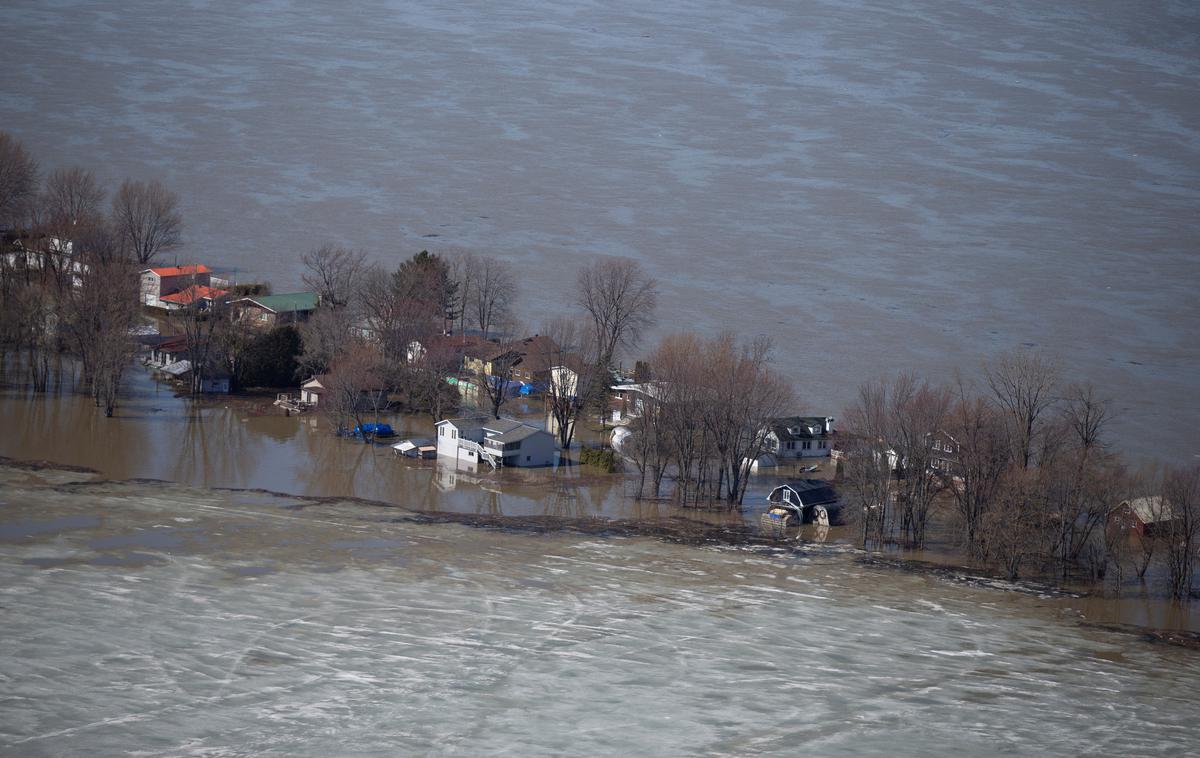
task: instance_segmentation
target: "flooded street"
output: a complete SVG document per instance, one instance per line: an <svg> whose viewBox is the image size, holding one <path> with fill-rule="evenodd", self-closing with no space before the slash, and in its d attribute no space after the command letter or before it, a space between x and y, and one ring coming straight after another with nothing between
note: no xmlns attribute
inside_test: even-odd
<svg viewBox="0 0 1200 758"><path fill-rule="evenodd" d="M522 272L520 315L531 328L571 307L569 288L579 267L597 253L636 256L662 283L659 334L681 329L770 334L810 413L839 416L861 382L907 368L948 380L957 368L973 376L983 358L1023 345L1042 347L1117 403L1132 452L1188 464L1200 451L1193 389L1200 366L1197 242L1200 238L1200 64L1195 3L967 2L816 0L791 3L463 2L444 7L380 0L343 12L302 0L220 6L205 2L177 3L12 0L4 5L10 36L0 52L0 124L52 168L79 163L112 187L125 176L159 178L181 194L187 243L177 256L271 280L281 292L300 286L299 254L326 241L359 249L391 267L418 250L468 249L512 261Z"/></svg>
<svg viewBox="0 0 1200 758"><path fill-rule="evenodd" d="M5 428L0 436L0 456L23 460L45 460L97 470L111 479L158 479L196 486L262 490L310 496L350 497L400 505L408 509L513 516L593 517L651 519L673 515L676 510L666 504L638 502L627 496L624 478L589 474L577 466L563 469L492 469L397 457L387 445L367 445L334 436L328 420L320 414L287 417L263 398L220 398L196 405L153 380L141 366L128 371L129 386L113 419L103 418L89 398L67 392L40 396L15 385L0 382L0 418ZM399 437L433 434L429 418L406 415L393 418ZM708 521L741 520L740 515L692 514ZM765 478L754 494L761 500L770 489ZM536 414L541 406L535 401L526 408Z"/></svg>
<svg viewBox="0 0 1200 758"><path fill-rule="evenodd" d="M649 540L527 535L407 521L399 512L348 503L297 508L296 500L150 484L87 483L85 475L4 469L0 469L0 594L4 608L0 752L16 756L83 754L230 755L502 754L525 755L846 755L910 753L976 755L1166 755L1191 753L1200 741L1194 695L1200 685L1200 656L1085 626L1060 601L975 588L924 575L868 568L838 549L815 547L794 552L680 547Z"/></svg>

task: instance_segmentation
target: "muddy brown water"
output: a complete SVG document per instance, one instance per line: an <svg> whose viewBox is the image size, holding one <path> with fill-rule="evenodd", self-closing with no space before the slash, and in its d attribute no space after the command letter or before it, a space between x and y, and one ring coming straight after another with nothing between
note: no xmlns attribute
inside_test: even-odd
<svg viewBox="0 0 1200 758"><path fill-rule="evenodd" d="M114 480L159 480L193 487L264 491L302 496L309 503L350 498L385 512L390 505L409 513L454 514L445 521L542 533L567 530L603 535L645 534L689 544L709 543L756 544L768 542L756 526L768 492L782 479L773 473L754 477L741 513L680 509L667 502L635 501L630 477L600 474L586 467L494 471L398 457L387 446L367 445L332 435L328 421L318 414L286 416L263 398L215 398L194 404L138 367L129 372L129 384L115 418L105 419L88 399L65 388L40 396L11 383L0 387L1 457L82 467ZM1091 622L1200 631L1200 602L1182 606L1162 599L1153 570L1146 585L1128 577L1119 595L1103 584L1068 587L1070 606ZM934 547L924 551L896 551L881 557L898 571L939 571L949 580L1013 590L1009 583L987 579L988 568L958 569L962 556ZM806 526L787 535L784 543L819 542L849 548L856 537L848 526L819 532ZM431 434L427 418L401 415L391 419L400 436ZM536 423L539 405L513 405Z"/></svg>
<svg viewBox="0 0 1200 758"><path fill-rule="evenodd" d="M537 534L434 523L361 502L329 501L302 508L297 498L149 482L98 481L86 473L0 467L0 628L6 651L0 659L0 752L9 755L390 755L397 754L626 755L1055 755L1186 755L1200 746L1194 695L1200 685L1200 654L1085 624L1068 600L866 564L838 546L807 545L794 549L683 545L634 537L613 539L561 532Z"/></svg>

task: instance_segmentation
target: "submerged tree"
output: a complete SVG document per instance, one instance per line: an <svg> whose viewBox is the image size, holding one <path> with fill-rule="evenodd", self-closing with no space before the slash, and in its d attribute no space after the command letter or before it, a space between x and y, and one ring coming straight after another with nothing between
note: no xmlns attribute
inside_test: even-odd
<svg viewBox="0 0 1200 758"><path fill-rule="evenodd" d="M1167 578L1169 591L1173 598L1185 600L1191 597L1196 566L1200 558L1200 464L1184 468L1175 468L1168 470L1163 481L1161 505L1165 512L1164 554L1168 572Z"/></svg>

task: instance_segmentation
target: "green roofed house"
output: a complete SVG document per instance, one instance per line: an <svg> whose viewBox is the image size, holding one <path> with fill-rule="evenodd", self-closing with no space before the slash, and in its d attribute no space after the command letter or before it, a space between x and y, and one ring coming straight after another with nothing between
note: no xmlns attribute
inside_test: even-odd
<svg viewBox="0 0 1200 758"><path fill-rule="evenodd" d="M319 305L320 297L316 292L299 292L240 298L230 304L240 310L238 318L265 328L272 328L279 325L302 322L307 320Z"/></svg>

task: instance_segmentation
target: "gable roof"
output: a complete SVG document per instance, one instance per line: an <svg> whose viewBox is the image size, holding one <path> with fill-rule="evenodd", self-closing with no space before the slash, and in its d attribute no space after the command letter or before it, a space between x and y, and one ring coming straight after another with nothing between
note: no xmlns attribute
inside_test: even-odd
<svg viewBox="0 0 1200 758"><path fill-rule="evenodd" d="M519 442L536 435L544 435L551 436L547 431L526 424L522 424L517 427L506 432L489 437L490 440L504 444Z"/></svg>
<svg viewBox="0 0 1200 758"><path fill-rule="evenodd" d="M1143 524L1151 524L1159 522L1170 521L1174 518L1174 513L1169 503L1165 503L1160 495L1159 496L1141 497L1126 501L1121 504L1129 507Z"/></svg>
<svg viewBox="0 0 1200 758"><path fill-rule="evenodd" d="M141 273L151 272L163 277L168 277L186 275L204 274L211 273L211 269L204 265L187 265L182 266L151 268Z"/></svg>
<svg viewBox="0 0 1200 758"><path fill-rule="evenodd" d="M198 300L214 300L228 294L228 291L217 289L203 285L191 285L186 289L160 297L160 300L168 302L177 303L185 305L190 304Z"/></svg>
<svg viewBox="0 0 1200 758"><path fill-rule="evenodd" d="M238 302L250 302L274 313L311 311L316 309L319 303L319 295L314 292L299 292L241 298Z"/></svg>
<svg viewBox="0 0 1200 758"><path fill-rule="evenodd" d="M508 418L494 419L486 418L480 426L487 432L495 434L502 435L527 425L514 419Z"/></svg>
<svg viewBox="0 0 1200 758"><path fill-rule="evenodd" d="M450 425L461 431L470 430L482 429L488 420L487 416L480 415L476 416L449 419L445 419L439 422L434 426Z"/></svg>
<svg viewBox="0 0 1200 758"><path fill-rule="evenodd" d="M803 505L826 504L838 502L838 495L829 482L821 480L809 479L788 480L784 486L793 490L799 497Z"/></svg>
<svg viewBox="0 0 1200 758"><path fill-rule="evenodd" d="M794 416L772 419L769 425L771 430L780 441L789 441L827 437L825 430L826 417L810 417Z"/></svg>

